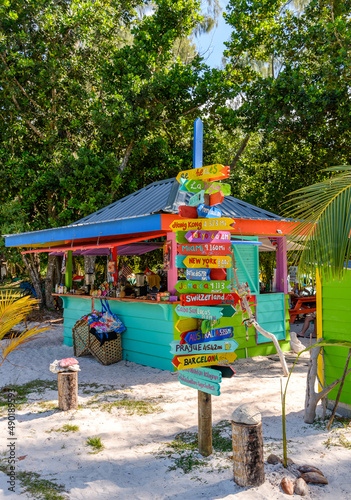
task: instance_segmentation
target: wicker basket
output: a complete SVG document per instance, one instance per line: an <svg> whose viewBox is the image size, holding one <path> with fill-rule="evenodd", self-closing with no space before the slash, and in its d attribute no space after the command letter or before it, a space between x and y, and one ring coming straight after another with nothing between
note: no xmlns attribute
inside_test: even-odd
<svg viewBox="0 0 351 500"><path fill-rule="evenodd" d="M74 355L78 357L90 354L94 356L102 365L109 365L122 360L122 351L121 334L117 334L117 338L106 342L101 347L99 341L90 333L88 321L84 320L78 320L72 331L73 333L73 337Z"/></svg>
<svg viewBox="0 0 351 500"><path fill-rule="evenodd" d="M73 342L74 356L78 357L81 356L89 355L90 353L88 346L89 342L89 325L87 320L78 320L75 324L72 330Z"/></svg>

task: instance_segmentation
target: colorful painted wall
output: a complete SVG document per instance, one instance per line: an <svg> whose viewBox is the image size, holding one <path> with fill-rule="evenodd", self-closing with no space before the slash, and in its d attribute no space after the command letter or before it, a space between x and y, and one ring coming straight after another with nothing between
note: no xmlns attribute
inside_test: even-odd
<svg viewBox="0 0 351 500"><path fill-rule="evenodd" d="M318 337L322 335L325 340L331 339L346 340L351 341L351 271L347 271L346 278L342 281L337 281L326 283L318 282L317 295L317 331ZM343 373L348 353L348 348L332 346L324 348L325 370L325 379L326 385L341 377ZM351 411L351 373L346 378L339 402L349 405ZM339 386L338 386L329 394L328 398L332 400L336 398Z"/></svg>

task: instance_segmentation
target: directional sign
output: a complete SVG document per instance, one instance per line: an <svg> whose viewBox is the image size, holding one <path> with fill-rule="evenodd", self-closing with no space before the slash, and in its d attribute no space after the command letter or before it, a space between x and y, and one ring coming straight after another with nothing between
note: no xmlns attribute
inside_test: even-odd
<svg viewBox="0 0 351 500"><path fill-rule="evenodd" d="M185 235L186 240L191 243L215 243L230 242L230 238L231 236L229 231L198 231L188 231Z"/></svg>
<svg viewBox="0 0 351 500"><path fill-rule="evenodd" d="M202 366L210 366L216 364L221 365L225 365L234 362L237 356L236 356L235 352L225 352L227 353L202 354L186 356L174 356L172 363L178 370L181 370L190 368L194 368Z"/></svg>
<svg viewBox="0 0 351 500"><path fill-rule="evenodd" d="M196 376L205 380L213 382L220 383L222 380L222 375L220 371L208 368L191 368L185 373L191 373Z"/></svg>
<svg viewBox="0 0 351 500"><path fill-rule="evenodd" d="M209 281L211 280L210 275L211 269L194 269L188 268L190 269L186 269L185 274L187 280L204 281Z"/></svg>
<svg viewBox="0 0 351 500"><path fill-rule="evenodd" d="M224 293L222 294L185 294L180 297L181 301L181 305L185 306L188 305L217 305L227 303L235 303L236 297L235 299L235 294Z"/></svg>
<svg viewBox="0 0 351 500"><path fill-rule="evenodd" d="M179 355L198 354L204 352L206 355L209 351L218 353L225 352L234 352L238 345L236 341L232 340L222 341L211 341L203 343L185 344L181 344L177 341L173 341L170 345L171 345L171 353Z"/></svg>
<svg viewBox="0 0 351 500"><path fill-rule="evenodd" d="M181 205L180 207L179 205L179 215L180 217L189 218L198 218L197 208L195 207L185 205Z"/></svg>
<svg viewBox="0 0 351 500"><path fill-rule="evenodd" d="M223 305L222 307L223 317L229 318L234 316L236 313L237 312L235 308L231 305Z"/></svg>
<svg viewBox="0 0 351 500"><path fill-rule="evenodd" d="M209 194L213 194L220 191L226 196L231 194L231 188L230 184L223 183L217 182L209 182L198 180L189 180L181 179L181 186L180 191L187 191L193 193L197 193L203 191Z"/></svg>
<svg viewBox="0 0 351 500"><path fill-rule="evenodd" d="M207 194L207 192L204 196L204 204L207 205L211 206L211 207L222 203L224 199L224 195L222 191L218 191L212 194Z"/></svg>
<svg viewBox="0 0 351 500"><path fill-rule="evenodd" d="M214 181L229 178L230 174L230 167L217 164L206 166L205 167L195 168L188 170L179 172L176 178L179 183L181 183L181 179L185 179L188 180L192 179L197 180L203 180Z"/></svg>
<svg viewBox="0 0 351 500"><path fill-rule="evenodd" d="M197 207L197 211L198 217L211 218L218 218L222 217L222 212L219 208L215 207L211 207L206 205L202 203Z"/></svg>
<svg viewBox="0 0 351 500"><path fill-rule="evenodd" d="M179 266L176 262L176 267L199 268L230 268L232 265L232 258L229 256L186 256L182 262ZM181 257L180 255L175 257Z"/></svg>
<svg viewBox="0 0 351 500"><path fill-rule="evenodd" d="M217 370L220 372L223 378L232 378L235 374L236 373L231 366L221 366L215 365L211 367L212 369Z"/></svg>
<svg viewBox="0 0 351 500"><path fill-rule="evenodd" d="M234 219L227 217L221 217L223 218L208 219L204 218L192 219L182 219L174 220L169 226L172 231L187 231L192 230L207 231L228 230L233 229L233 226L235 223Z"/></svg>
<svg viewBox="0 0 351 500"><path fill-rule="evenodd" d="M178 374L178 379L181 384L212 395L219 396L220 394L220 386L218 383L212 382L207 381L190 373L187 373L191 370L187 370L182 372Z"/></svg>
<svg viewBox="0 0 351 500"><path fill-rule="evenodd" d="M212 293L216 292L225 293L230 293L232 290L231 281L191 281L181 280L176 283L175 288L178 292L182 294L187 293Z"/></svg>
<svg viewBox="0 0 351 500"><path fill-rule="evenodd" d="M217 270L216 268L210 270L210 276L211 280L225 280L227 277L227 273L226 269L222 268L218 268Z"/></svg>
<svg viewBox="0 0 351 500"><path fill-rule="evenodd" d="M231 243L224 243L218 242L220 243L187 243L179 244L177 247L178 254L183 255L230 255Z"/></svg>
<svg viewBox="0 0 351 500"><path fill-rule="evenodd" d="M216 320L222 317L221 307L214 307L182 306L178 304L175 309L177 314L182 317L197 318L206 320L207 319ZM177 330L180 331L177 327L178 322L176 325ZM198 325L196 323L195 327ZM183 331L185 330L180 330Z"/></svg>
<svg viewBox="0 0 351 500"><path fill-rule="evenodd" d="M197 323L195 315L191 317L190 315L188 316L185 314L179 314L176 307L176 311L179 316L185 316L185 317L177 321L175 325L175 328L179 333L186 332L193 330L197 328ZM177 307L181 307L179 304Z"/></svg>
<svg viewBox="0 0 351 500"><path fill-rule="evenodd" d="M231 338L233 337L233 327L222 327L224 328L219 328L211 330L205 333L201 332L189 332L184 336L184 340L190 345L209 342L211 344L214 340L218 341ZM227 349L229 352L232 348L233 352L238 347L238 343L234 340L232 340L231 349Z"/></svg>
<svg viewBox="0 0 351 500"><path fill-rule="evenodd" d="M199 192L191 197L188 202L188 205L192 207L196 207L201 204L204 203L204 196L205 192L203 191L199 191Z"/></svg>

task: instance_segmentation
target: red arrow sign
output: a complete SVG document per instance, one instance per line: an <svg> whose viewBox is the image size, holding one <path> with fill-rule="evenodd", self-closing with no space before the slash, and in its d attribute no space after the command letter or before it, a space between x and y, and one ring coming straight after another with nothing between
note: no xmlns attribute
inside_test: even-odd
<svg viewBox="0 0 351 500"><path fill-rule="evenodd" d="M204 197L204 201L205 205L211 206L211 207L222 203L224 199L224 194L221 192L223 191L219 191L213 194L205 194Z"/></svg>
<svg viewBox="0 0 351 500"><path fill-rule="evenodd" d="M216 305L221 304L230 303L234 305L238 302L238 295L234 294L225 293L219 294L213 293L208 294L184 294L180 296L181 301L181 305L185 306L186 305Z"/></svg>
<svg viewBox="0 0 351 500"><path fill-rule="evenodd" d="M180 207L179 205L179 215L184 218L198 218L198 216L197 207L194 207L185 205L181 205Z"/></svg>

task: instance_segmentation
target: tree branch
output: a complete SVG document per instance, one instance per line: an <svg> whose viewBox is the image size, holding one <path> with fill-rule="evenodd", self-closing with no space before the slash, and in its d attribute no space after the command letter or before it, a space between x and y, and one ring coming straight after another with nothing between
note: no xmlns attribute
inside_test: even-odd
<svg viewBox="0 0 351 500"><path fill-rule="evenodd" d="M45 136L28 120L29 119L24 118L23 118L25 122L35 133L37 135L43 140L45 140ZM17 110L21 112L21 109L14 95L12 95L12 98L14 103Z"/></svg>
<svg viewBox="0 0 351 500"><path fill-rule="evenodd" d="M234 168L239 159L246 147L248 143L251 136L251 134L247 134L244 138L240 146L238 151L231 164L230 163L230 168Z"/></svg>
<svg viewBox="0 0 351 500"><path fill-rule="evenodd" d="M131 140L131 141L127 147L124 157L120 166L120 171L123 172L125 168L126 168L131 154L133 149L134 144L134 140Z"/></svg>

